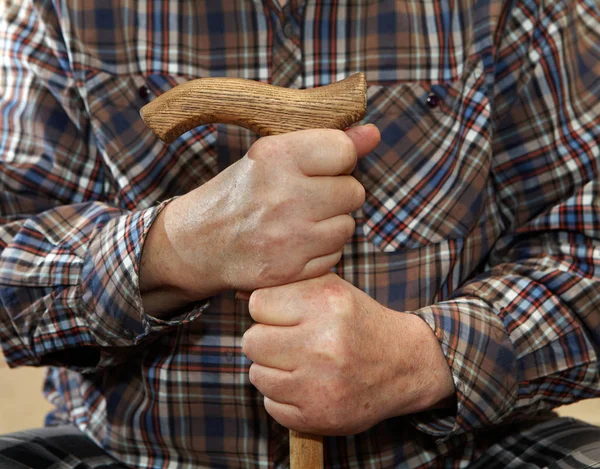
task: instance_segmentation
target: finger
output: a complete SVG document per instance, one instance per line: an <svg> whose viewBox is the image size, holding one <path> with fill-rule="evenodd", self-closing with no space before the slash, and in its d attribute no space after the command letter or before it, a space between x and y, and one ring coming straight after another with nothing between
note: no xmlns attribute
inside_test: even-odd
<svg viewBox="0 0 600 469"><path fill-rule="evenodd" d="M257 322L261 324L280 326L294 326L300 324L302 319L302 306L298 295L300 290L301 284L295 283L285 285L260 289L256 290L251 294L248 307L251 317Z"/></svg>
<svg viewBox="0 0 600 469"><path fill-rule="evenodd" d="M365 199L365 190L361 183L353 177L344 175L345 176L327 177L313 177L306 180L305 185L306 190L302 194L311 210L310 216L316 221L322 220L339 215L357 210L363 206Z"/></svg>
<svg viewBox="0 0 600 469"><path fill-rule="evenodd" d="M310 244L310 255L315 258L332 254L336 254L343 249L344 244L352 237L355 231L356 222L352 216L345 214L315 223L310 230L308 239Z"/></svg>
<svg viewBox="0 0 600 469"><path fill-rule="evenodd" d="M280 144L286 146L298 169L306 176L334 176L351 173L356 165L357 157L357 151L352 139L343 131L331 129L313 129L294 132L274 137L282 140Z"/></svg>
<svg viewBox="0 0 600 469"><path fill-rule="evenodd" d="M265 409L269 415L281 425L289 429L305 433L314 433L313 429L307 426L301 411L298 407L291 404L281 403L273 400L265 396L264 401Z"/></svg>
<svg viewBox="0 0 600 469"><path fill-rule="evenodd" d="M298 280L306 280L322 276L329 272L331 268L338 264L342 256L343 251L341 249L340 251L327 255L312 259L307 263L298 277Z"/></svg>
<svg viewBox="0 0 600 469"><path fill-rule="evenodd" d="M329 129L306 130L311 133L310 137L307 136L306 145L295 146L296 163L302 172L307 176L334 176L353 173L357 159L366 155L375 149L381 139L379 129L372 124L349 127L345 132ZM286 135L293 135L294 132Z"/></svg>
<svg viewBox="0 0 600 469"><path fill-rule="evenodd" d="M315 298L314 290L321 291L318 287L323 285L330 286L342 281L337 275L330 273L327 268L323 275L285 285L255 290L251 295L248 306L250 314L255 321L264 325L287 326L296 326L300 324L313 314L315 307L315 300L321 300L320 296ZM290 332L294 333L293 328L289 327ZM336 253L339 259L342 253Z"/></svg>
<svg viewBox="0 0 600 469"><path fill-rule="evenodd" d="M250 382L265 396L280 403L293 404L297 399L298 386L293 377L292 372L268 367L253 363L250 368L249 373Z"/></svg>
<svg viewBox="0 0 600 469"><path fill-rule="evenodd" d="M242 351L250 360L260 365L282 370L291 371L298 367L299 350L297 332L292 327L281 327L261 324L259 323L247 330L242 339Z"/></svg>
<svg viewBox="0 0 600 469"><path fill-rule="evenodd" d="M380 141L381 137L379 130L375 125L371 124L366 125L351 127L344 132L351 138L357 151L357 157L360 158L365 156L376 148Z"/></svg>

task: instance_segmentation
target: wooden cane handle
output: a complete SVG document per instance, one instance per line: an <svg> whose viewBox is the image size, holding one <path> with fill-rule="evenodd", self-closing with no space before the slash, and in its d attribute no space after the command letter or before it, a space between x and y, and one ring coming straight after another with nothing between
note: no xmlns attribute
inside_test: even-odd
<svg viewBox="0 0 600 469"><path fill-rule="evenodd" d="M239 125L264 136L311 128L327 128L344 129L364 117L366 109L366 80L363 73L358 73L339 82L321 87L303 90L289 89L250 80L235 78L200 78L177 86L155 99L141 109L141 116L145 123L161 140L170 143L187 131L204 124L223 123Z"/></svg>

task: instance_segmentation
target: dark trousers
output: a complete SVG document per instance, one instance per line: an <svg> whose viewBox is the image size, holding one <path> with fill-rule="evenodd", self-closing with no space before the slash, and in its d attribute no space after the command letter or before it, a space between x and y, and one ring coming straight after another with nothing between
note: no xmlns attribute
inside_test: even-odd
<svg viewBox="0 0 600 469"><path fill-rule="evenodd" d="M515 426L516 432L502 435L496 443L472 465L470 469L533 469L538 468L563 469L600 468L600 428L571 418L553 418L553 419L529 426ZM104 452L87 437L73 426L61 426L26 431L0 436L0 469L127 469ZM485 438L490 438L494 432L490 431Z"/></svg>

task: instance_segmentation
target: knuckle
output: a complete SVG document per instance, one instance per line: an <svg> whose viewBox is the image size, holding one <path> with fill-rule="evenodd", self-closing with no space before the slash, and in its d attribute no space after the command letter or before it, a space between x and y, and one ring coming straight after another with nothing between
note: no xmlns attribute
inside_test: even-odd
<svg viewBox="0 0 600 469"><path fill-rule="evenodd" d="M333 130L335 133L336 142L343 152L352 155L356 153L356 148L351 138L342 130Z"/></svg>
<svg viewBox="0 0 600 469"><path fill-rule="evenodd" d="M343 315L350 313L353 309L354 299L352 293L343 285L337 284L333 284L326 287L327 293L326 300L330 311Z"/></svg>
<svg viewBox="0 0 600 469"><path fill-rule="evenodd" d="M331 142L337 142L337 141L342 139L348 136L346 136L344 131L339 129L330 129L324 128L319 131L323 132L327 140Z"/></svg>
<svg viewBox="0 0 600 469"><path fill-rule="evenodd" d="M316 419L311 418L311 416L307 414L307 412L305 409L297 408L295 412L296 427L299 429L305 429L311 427L311 423Z"/></svg>
<svg viewBox="0 0 600 469"><path fill-rule="evenodd" d="M282 275L279 269L270 262L262 262L256 266L256 280L260 286L265 287L271 286L277 284Z"/></svg>
<svg viewBox="0 0 600 469"><path fill-rule="evenodd" d="M340 261L342 257L343 253L343 246L339 251L334 254L332 261L332 267L338 264Z"/></svg>
<svg viewBox="0 0 600 469"><path fill-rule="evenodd" d="M259 290L254 290L251 294L249 299L248 306L249 312L252 318L258 315L261 302L261 296L264 294ZM249 333L251 329L246 332L245 336Z"/></svg>
<svg viewBox="0 0 600 469"><path fill-rule="evenodd" d="M298 202L293 192L288 190L288 186L283 186L275 187L267 195L266 200L264 200L264 215L265 221L270 222L271 230L265 234L275 240L286 237L290 221L293 221L291 217ZM283 185L287 181L280 180Z"/></svg>
<svg viewBox="0 0 600 469"><path fill-rule="evenodd" d="M277 137L273 136L267 136L259 139L252 145L248 151L248 158L258 161L259 160L263 160L274 156L281 152L282 147L281 143Z"/></svg>
<svg viewBox="0 0 600 469"><path fill-rule="evenodd" d="M365 203L366 197L366 191L364 187L358 180L354 179L355 183L354 184L355 197L357 208L360 208Z"/></svg>
<svg viewBox="0 0 600 469"><path fill-rule="evenodd" d="M328 297L337 297L342 296L348 291L344 284L339 277L334 274L330 274L325 277L323 285L323 288Z"/></svg>
<svg viewBox="0 0 600 469"><path fill-rule="evenodd" d="M315 276L320 277L329 273L331 268L338 264L341 259L343 252L343 247L341 247L339 251L338 251L333 254L327 256L322 263L322 268L319 269Z"/></svg>
<svg viewBox="0 0 600 469"><path fill-rule="evenodd" d="M339 364L339 360L341 359L342 345L334 333L327 333L321 335L317 340L319 347L318 356L320 360L328 364L328 366L337 368ZM327 396L327 391L323 393Z"/></svg>
<svg viewBox="0 0 600 469"><path fill-rule="evenodd" d="M253 364L252 364L249 369L249 375L248 373L250 383L256 386L256 385L258 381L258 376L257 367Z"/></svg>
<svg viewBox="0 0 600 469"><path fill-rule="evenodd" d="M357 155L357 151L353 141L345 132L339 130L337 144L345 160L348 160L352 166L356 163Z"/></svg>
<svg viewBox="0 0 600 469"><path fill-rule="evenodd" d="M325 137L329 150L328 154L331 161L337 167L339 167L340 171L347 172L347 168L353 168L356 162L357 156L356 148L351 138L342 130L331 129L327 129Z"/></svg>
<svg viewBox="0 0 600 469"><path fill-rule="evenodd" d="M347 220L346 226L345 237L346 239L350 237L355 233L356 227L356 223L355 219L351 216L347 215L346 221Z"/></svg>
<svg viewBox="0 0 600 469"><path fill-rule="evenodd" d="M255 358L259 356L264 350L264 330L262 324L253 324L245 333L242 338L242 351L251 361L255 361Z"/></svg>
<svg viewBox="0 0 600 469"><path fill-rule="evenodd" d="M314 426L320 431L326 434L333 435L340 431L344 428L346 422L345 402L333 392L329 386L321 390L322 404L314 415L309 415L309 420L315 424ZM346 393L341 392L342 397L347 399Z"/></svg>
<svg viewBox="0 0 600 469"><path fill-rule="evenodd" d="M326 417L326 430L333 434L340 434L341 430L344 428L342 416L336 412L329 412Z"/></svg>
<svg viewBox="0 0 600 469"><path fill-rule="evenodd" d="M323 276L323 281L321 289L322 288L323 289L322 294L326 294L328 293L328 289L331 285L334 289L339 282L339 277L335 274L331 272L329 272Z"/></svg>
<svg viewBox="0 0 600 469"><path fill-rule="evenodd" d="M265 254L271 253L274 249L281 247L285 240L285 237L279 228L280 227L272 227L265 230L261 238L257 240L257 243L260 247L261 251Z"/></svg>
<svg viewBox="0 0 600 469"><path fill-rule="evenodd" d="M243 336L242 339L242 351L245 355L249 357L252 353L252 341L250 331L249 329Z"/></svg>
<svg viewBox="0 0 600 469"><path fill-rule="evenodd" d="M333 403L345 389L344 382L341 378L347 371L348 366L352 367L350 343L339 335L344 332L344 328L337 326L333 326L327 331L322 333L316 338L315 343L318 344L318 349L315 353L321 363L327 367L329 379L320 392L329 402Z"/></svg>

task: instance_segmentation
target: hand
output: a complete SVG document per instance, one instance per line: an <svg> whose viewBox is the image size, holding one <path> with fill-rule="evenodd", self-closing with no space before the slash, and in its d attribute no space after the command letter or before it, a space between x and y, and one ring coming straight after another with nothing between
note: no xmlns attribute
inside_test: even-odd
<svg viewBox="0 0 600 469"><path fill-rule="evenodd" d="M268 413L283 426L302 432L329 435L344 435L360 433L385 419L441 406L454 396L454 386L450 371L439 344L429 326L415 315L396 312L384 307L355 287L332 273L321 277L288 285L254 291L250 298L250 313L256 322L243 336L243 352L254 362L250 368L249 379L265 397L264 404Z"/></svg>
<svg viewBox="0 0 600 469"><path fill-rule="evenodd" d="M168 204L152 226L145 244L142 258L141 287L142 293L167 286L175 289L188 300L198 300L228 289L248 290L289 283L322 275L339 261L344 243L354 234L355 220L348 214L364 204L365 190L351 174L358 158L374 149L380 138L378 130L373 125L350 128L345 132L333 130L308 130L259 139L250 149L247 155L204 185Z"/></svg>

